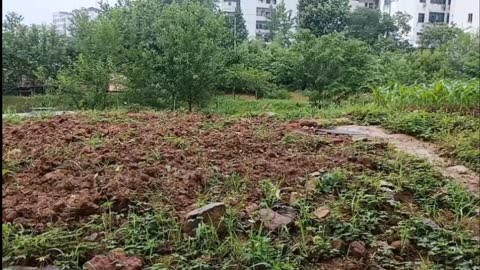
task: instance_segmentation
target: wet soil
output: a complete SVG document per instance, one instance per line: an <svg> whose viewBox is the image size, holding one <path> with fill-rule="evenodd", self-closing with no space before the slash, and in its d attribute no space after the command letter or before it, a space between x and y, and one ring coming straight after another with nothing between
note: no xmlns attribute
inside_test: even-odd
<svg viewBox="0 0 480 270"><path fill-rule="evenodd" d="M3 197L2 221L41 228L50 223L60 222L68 224L73 220L80 221L90 215L99 213L104 202L112 202L114 210L125 210L134 201L147 201L154 196L175 208L177 214L187 213L212 178L238 173L247 181L249 201L257 201L261 198L258 182L265 179L280 180L287 186L303 188L306 174L338 167L347 167L354 170L366 170L374 166L363 160L351 159L351 151L344 150L352 143L350 136L325 134L320 136L325 143L308 150L305 145L287 144L281 139L293 130L289 124L269 118L253 118L228 121L220 118L191 114L167 114L131 113L120 117L95 117L76 115L64 115L38 121L28 121L18 125L6 124L2 125L3 143L2 161L15 172L13 177L4 178L2 187Z"/></svg>

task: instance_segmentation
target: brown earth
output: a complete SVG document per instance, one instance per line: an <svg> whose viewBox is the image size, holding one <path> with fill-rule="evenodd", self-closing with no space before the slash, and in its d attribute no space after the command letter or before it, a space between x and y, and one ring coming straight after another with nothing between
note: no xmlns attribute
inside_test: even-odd
<svg viewBox="0 0 480 270"><path fill-rule="evenodd" d="M50 223L58 222L67 223L100 212L102 203L111 201L115 210L125 209L133 201L146 201L153 195L163 198L166 204L173 205L179 215L188 212L212 177L238 173L246 180L250 202L258 202L261 196L258 182L265 179L280 180L287 186L302 189L305 183L305 176L313 172L339 167L347 167L354 170L367 170L374 165L366 158L352 158L352 151L344 151L352 142L351 137L338 135L305 136L310 138L320 138L325 144L314 144L316 149L307 149L304 144L287 144L281 141L284 135L291 132L291 124L268 118L239 119L232 121L194 114L161 114L138 113L119 116L97 117L77 115L59 116L39 121L28 121L19 125L6 124L2 125L3 143L2 161L15 172L14 177L3 178L2 221L41 228Z"/></svg>

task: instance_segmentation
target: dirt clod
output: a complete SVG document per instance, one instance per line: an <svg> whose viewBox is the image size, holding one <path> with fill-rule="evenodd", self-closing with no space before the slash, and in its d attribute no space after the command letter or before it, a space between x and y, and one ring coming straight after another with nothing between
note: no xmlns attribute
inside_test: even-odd
<svg viewBox="0 0 480 270"><path fill-rule="evenodd" d="M367 251L365 246L363 242L359 241L353 241L350 245L349 247L350 251L351 254L356 257L361 257L365 256Z"/></svg>
<svg viewBox="0 0 480 270"><path fill-rule="evenodd" d="M211 225L215 228L218 228L221 222L223 217L225 214L226 208L224 203L214 202L216 203L210 203L200 208L193 210L186 214L185 219L186 219L183 226L183 231L189 235L193 235L195 231L199 224L203 222L203 223Z"/></svg>
<svg viewBox="0 0 480 270"><path fill-rule="evenodd" d="M318 207L314 212L315 217L316 217L321 220L325 218L330 213L330 209L327 207Z"/></svg>
<svg viewBox="0 0 480 270"><path fill-rule="evenodd" d="M125 252L121 249L115 249L111 251L107 256L102 255L98 255L92 258L92 259L85 263L84 268L88 270L141 270L143 266L144 262L140 257L132 256L127 256Z"/></svg>

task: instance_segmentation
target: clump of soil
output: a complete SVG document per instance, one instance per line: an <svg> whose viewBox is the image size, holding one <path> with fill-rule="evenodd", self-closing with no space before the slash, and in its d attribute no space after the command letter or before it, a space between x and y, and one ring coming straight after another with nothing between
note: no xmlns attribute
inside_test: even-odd
<svg viewBox="0 0 480 270"><path fill-rule="evenodd" d="M15 177L3 183L3 204L2 221L31 226L43 226L51 222L67 222L78 220L101 211L102 202L111 201L116 211L126 209L132 201L145 200L153 194L162 197L177 210L177 214L184 214L189 206L195 203L199 195L213 176L237 173L247 181L251 201L259 201L258 182L265 179L282 180L285 185L303 187L306 174L343 166L364 170L365 164L354 164L348 151L343 150L353 142L348 136L337 136L326 134L320 136L325 143L314 149L307 149L304 144L286 143L283 137L292 131L287 124L271 118L236 119L232 121L194 114L159 114L137 113L116 117L95 118L79 115L65 115L39 121L28 121L19 125L6 124L2 126L3 140L2 162L13 167ZM12 150L16 155L7 156Z"/></svg>

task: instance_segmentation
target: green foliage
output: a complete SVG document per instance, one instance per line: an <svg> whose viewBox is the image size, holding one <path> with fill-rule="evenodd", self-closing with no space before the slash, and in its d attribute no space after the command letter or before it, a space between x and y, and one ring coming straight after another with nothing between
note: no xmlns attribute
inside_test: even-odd
<svg viewBox="0 0 480 270"><path fill-rule="evenodd" d="M5 17L2 29L2 92L8 94L9 91L13 91L16 87L29 85L34 86L46 86L48 78L55 78L58 71L69 62L72 56L72 44L67 38L56 33L54 29L45 25L33 25L29 26L22 24L23 17L15 13L8 13Z"/></svg>
<svg viewBox="0 0 480 270"><path fill-rule="evenodd" d="M462 34L462 30L454 26L451 26L447 24L427 24L423 30L420 39L420 46L423 48L431 48L433 49L438 48L442 45L452 40Z"/></svg>
<svg viewBox="0 0 480 270"><path fill-rule="evenodd" d="M272 77L269 72L256 69L252 68L246 68L238 66L234 66L234 67L227 71L226 75L225 84L226 87L232 90L232 94L235 95L236 93L253 94L256 98L260 98L265 96L269 92L270 92L277 87L271 83Z"/></svg>
<svg viewBox="0 0 480 270"><path fill-rule="evenodd" d="M347 38L343 35L339 34L333 34L320 37L314 41L310 48L303 52L303 68L307 89L311 90L310 100L316 105L324 99L357 92L364 88L368 82L369 78L368 74L372 63L372 58L367 44L361 41Z"/></svg>
<svg viewBox="0 0 480 270"><path fill-rule="evenodd" d="M373 95L376 103L393 108L406 109L422 109L430 111L461 112L475 111L478 107L478 98L480 95L480 87L477 80L463 81L450 81L440 80L433 84L426 85L422 84L418 85L407 86L395 83L384 86L377 87L373 89Z"/></svg>
<svg viewBox="0 0 480 270"><path fill-rule="evenodd" d="M269 35L269 40L274 40L283 46L288 46L291 42L290 40L292 36L292 32L291 31L294 24L294 20L292 17L292 10L287 10L284 1L281 1L274 9L273 7L272 13L269 19L268 26L270 32Z"/></svg>
<svg viewBox="0 0 480 270"><path fill-rule="evenodd" d="M237 5L235 11L231 14L227 14L225 15L226 21L226 26L230 31L231 36L233 41L231 45L232 49L237 43L237 45L242 43L243 41L247 40L248 34L248 33L243 15L241 8L240 2L237 2Z"/></svg>
<svg viewBox="0 0 480 270"><path fill-rule="evenodd" d="M386 46L389 42L393 45L393 48L401 48L406 45L406 41L403 40L402 35L406 34L411 30L407 22L411 19L408 14L398 13L393 16L387 13L382 13L379 9L363 8L357 8L349 15L346 31L349 36L359 39L382 51L386 51L391 50L392 46Z"/></svg>
<svg viewBox="0 0 480 270"><path fill-rule="evenodd" d="M346 25L350 8L348 0L300 0L297 7L298 11L299 25L300 28L307 29L317 36L320 36L343 31Z"/></svg>

